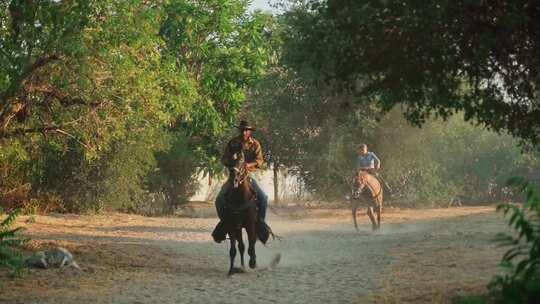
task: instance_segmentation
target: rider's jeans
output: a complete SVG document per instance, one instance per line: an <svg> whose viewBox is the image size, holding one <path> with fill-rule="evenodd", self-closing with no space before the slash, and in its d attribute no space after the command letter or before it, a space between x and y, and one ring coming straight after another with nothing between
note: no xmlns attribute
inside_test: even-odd
<svg viewBox="0 0 540 304"><path fill-rule="evenodd" d="M251 175L251 183L252 189L256 192L258 199L259 206L258 211L258 216L263 219L265 219L268 202L268 196L264 192L259 186L255 178ZM225 209L225 204L226 200L225 195L232 185L232 183L228 180L222 187L216 199L215 204L216 209L219 219L223 220Z"/></svg>

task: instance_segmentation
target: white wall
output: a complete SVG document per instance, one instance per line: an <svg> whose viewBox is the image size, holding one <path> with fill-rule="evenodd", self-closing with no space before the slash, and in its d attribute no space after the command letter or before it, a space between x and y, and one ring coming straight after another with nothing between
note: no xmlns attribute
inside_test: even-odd
<svg viewBox="0 0 540 304"><path fill-rule="evenodd" d="M202 173L199 177L199 191L189 200L194 201L213 201L218 192L225 180L225 177L221 180L213 179L211 187L208 184L208 177L204 177ZM293 176L289 175L281 175L279 182L279 186L280 198L282 200L297 196L294 189L298 187L297 179ZM260 170L255 174L260 187L268 194L270 203L274 202L274 193L273 170L268 170L262 171Z"/></svg>

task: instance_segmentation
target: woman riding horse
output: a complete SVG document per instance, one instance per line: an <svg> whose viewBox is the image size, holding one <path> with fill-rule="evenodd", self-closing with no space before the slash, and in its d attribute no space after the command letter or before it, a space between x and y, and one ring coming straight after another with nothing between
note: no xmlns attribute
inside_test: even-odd
<svg viewBox="0 0 540 304"><path fill-rule="evenodd" d="M376 170L380 169L381 163L380 159L372 152L368 151L368 148L366 144L361 144L359 147L359 155L357 159L357 168L356 175L354 179L353 196L352 207L352 211L355 228L358 230L356 218L356 212L359 206L358 199L363 199L369 202L367 213L372 223L373 229L374 230L380 229L383 200L383 192ZM377 218L374 217L374 211L377 215Z"/></svg>
<svg viewBox="0 0 540 304"><path fill-rule="evenodd" d="M358 227L356 217L356 213L361 201L366 201L368 204L367 213L372 223L372 229L376 230L380 229L383 203L383 190L379 181L377 178L366 171L360 170L355 177L353 186L352 201L351 200L352 208L352 213L355 227L358 231ZM374 213L376 213L376 219L374 214Z"/></svg>

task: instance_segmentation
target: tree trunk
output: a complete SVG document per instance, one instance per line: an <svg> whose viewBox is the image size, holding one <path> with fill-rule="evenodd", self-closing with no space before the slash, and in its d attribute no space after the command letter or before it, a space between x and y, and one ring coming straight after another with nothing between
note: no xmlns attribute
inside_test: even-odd
<svg viewBox="0 0 540 304"><path fill-rule="evenodd" d="M273 167L273 171L274 191L274 205L279 205L279 164L276 162L274 162Z"/></svg>

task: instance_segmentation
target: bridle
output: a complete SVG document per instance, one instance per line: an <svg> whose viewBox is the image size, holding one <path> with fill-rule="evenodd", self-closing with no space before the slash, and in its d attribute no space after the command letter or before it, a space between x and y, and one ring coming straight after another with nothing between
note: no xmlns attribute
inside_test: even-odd
<svg viewBox="0 0 540 304"><path fill-rule="evenodd" d="M246 167L244 154L242 149L239 151L234 153L232 157L236 162L235 166L232 169L234 172L233 188L238 188L241 184L245 182L249 176Z"/></svg>
<svg viewBox="0 0 540 304"><path fill-rule="evenodd" d="M366 187L370 190L371 194L372 192L372 197L375 199L379 197L382 193L382 188L381 186L378 193L374 194L375 192L372 186L367 182L367 178L356 177L359 179L359 187L358 191L361 192L365 186ZM368 175L368 173L365 174Z"/></svg>

